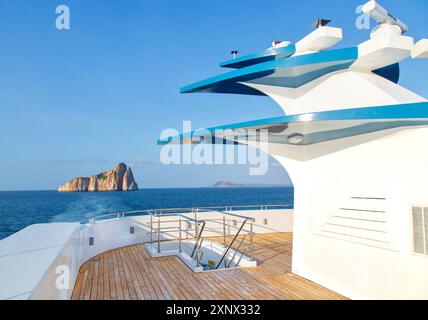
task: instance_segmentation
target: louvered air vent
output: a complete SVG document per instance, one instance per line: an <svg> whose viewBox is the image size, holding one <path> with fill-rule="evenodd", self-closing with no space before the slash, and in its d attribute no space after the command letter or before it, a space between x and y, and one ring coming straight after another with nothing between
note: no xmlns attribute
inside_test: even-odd
<svg viewBox="0 0 428 320"><path fill-rule="evenodd" d="M335 211L324 223L317 234L333 238L350 241L356 243L387 249L394 249L390 240L388 224L388 218L386 210L386 198L379 196L353 196L346 201L341 208Z"/></svg>
<svg viewBox="0 0 428 320"><path fill-rule="evenodd" d="M428 207L412 207L413 231L413 236L414 252L416 253L428 255Z"/></svg>

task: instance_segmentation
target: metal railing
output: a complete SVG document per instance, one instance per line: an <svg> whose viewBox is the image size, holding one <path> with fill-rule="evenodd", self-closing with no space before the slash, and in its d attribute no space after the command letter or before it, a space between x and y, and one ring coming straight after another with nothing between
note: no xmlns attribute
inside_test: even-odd
<svg viewBox="0 0 428 320"><path fill-rule="evenodd" d="M150 240L151 246L156 242L157 253L161 253L161 242L178 241L178 250L181 254L183 243L183 233L186 234L186 240L189 240L188 236L195 240L195 244L192 250L191 259L193 257L198 267L199 266L201 257L200 250L202 242L202 234L204 230L206 222L203 220L197 220L181 214L164 214L157 213L153 214L150 214L150 220L147 224L149 228ZM193 223L196 228L183 229L182 224L183 220ZM173 232L178 232L178 237L175 237L169 233L167 238L161 236L167 232ZM167 223L177 224L177 226L161 226ZM156 240L155 242L154 236L156 236ZM163 220L166 218L170 220ZM193 229L194 233L192 234Z"/></svg>
<svg viewBox="0 0 428 320"><path fill-rule="evenodd" d="M201 266L201 261L203 254L202 245L206 237L215 237L208 234L222 235L223 239L224 250L218 262L215 266L215 269L219 269L224 262L224 268L229 268L234 266L238 266L245 254L249 251L249 258L253 261L253 228L254 218L223 211L208 211L222 216L221 218L199 219L200 211L194 209L192 217L176 213L172 214L158 213L150 213L150 221L146 224L149 227L150 241L152 248L156 248L157 253L162 253L161 244L169 242L178 242L178 250L181 254L184 243L183 240L194 240L194 245L191 246L191 252L190 256L195 262L197 267ZM222 232L215 228L207 228L208 223L213 224L222 224ZM183 228L183 220L193 225L189 228ZM237 229L236 233L230 231L230 229ZM228 237L232 237L231 241L227 243ZM243 228L249 224L249 230ZM238 219L243 222L238 226ZM175 237L174 233L179 233ZM235 219L226 219L230 217Z"/></svg>
<svg viewBox="0 0 428 320"><path fill-rule="evenodd" d="M184 246L190 247L188 243L183 240L193 240L191 248L191 258L195 261L197 266L201 266L201 261L203 254L202 245L206 237L222 237L223 241L224 250L219 261L215 266L215 269L219 269L223 263L225 268L228 268L239 265L244 256L248 253L250 261L253 261L253 240L254 234L253 230L254 218L239 214L239 211L262 211L284 209L292 209L293 205L246 205L242 206L224 206L189 208L173 208L140 210L123 212L101 215L90 219L89 223L111 219L120 219L128 217L150 216L149 222L141 223L149 229L150 239L153 250L161 253L161 243L172 241L178 242L178 250L181 254ZM211 217L200 219L200 214L211 214ZM183 222L187 222L192 227L183 228ZM236 229L236 233L231 231Z"/></svg>
<svg viewBox="0 0 428 320"><path fill-rule="evenodd" d="M241 248L248 234L249 234L249 240L250 260L253 260L253 224L256 220L253 218L247 217L239 215L223 212L223 237L224 245L226 249L216 267L218 270L223 262L226 269L230 267L238 253L240 252L240 257L238 261L234 264L238 266L243 257L247 250L241 252L239 251ZM226 223L225 215L233 216L239 218L243 219L242 223L229 245L227 245L226 240L227 236L225 227ZM250 229L248 233L244 234L243 235L243 231L245 231L244 226L248 223L250 224ZM235 251L233 255L229 260L229 262L227 265L227 257L231 249ZM243 236L241 240L236 248L233 248L233 246L237 240L239 236Z"/></svg>
<svg viewBox="0 0 428 320"><path fill-rule="evenodd" d="M272 210L289 209L293 209L293 205L289 204L279 204L277 205L246 205L224 206L193 207L189 208L172 208L154 209L150 209L130 211L124 211L99 215L83 221L81 222L82 224L111 219L137 216L157 214L167 214L172 213L176 214L183 213L193 213L214 211L225 212L252 210L265 211Z"/></svg>

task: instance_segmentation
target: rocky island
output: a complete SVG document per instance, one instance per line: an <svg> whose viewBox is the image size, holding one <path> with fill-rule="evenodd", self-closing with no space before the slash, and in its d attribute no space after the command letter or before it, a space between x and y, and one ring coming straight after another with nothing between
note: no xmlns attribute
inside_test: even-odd
<svg viewBox="0 0 428 320"><path fill-rule="evenodd" d="M59 187L58 192L90 192L113 191L133 191L138 190L138 186L134 179L134 177L131 168L127 165L123 163L119 163L114 169L89 177L83 177L75 178Z"/></svg>
<svg viewBox="0 0 428 320"><path fill-rule="evenodd" d="M289 187L292 185L272 184L262 184L264 183L256 184L249 184L235 183L225 180L221 180L212 185L211 187L216 188L252 188L271 187Z"/></svg>
<svg viewBox="0 0 428 320"><path fill-rule="evenodd" d="M233 183L232 182L224 180L223 180L215 183L212 187L217 188L230 188L243 187L246 185Z"/></svg>

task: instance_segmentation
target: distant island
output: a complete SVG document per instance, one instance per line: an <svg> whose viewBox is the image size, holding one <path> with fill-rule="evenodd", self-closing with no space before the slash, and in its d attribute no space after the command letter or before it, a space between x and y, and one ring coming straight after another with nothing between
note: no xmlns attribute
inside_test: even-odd
<svg viewBox="0 0 428 320"><path fill-rule="evenodd" d="M219 181L212 185L211 187L218 188L237 188L262 187L288 187L288 185L268 184L244 184L229 182L231 181L221 180L223 181Z"/></svg>
<svg viewBox="0 0 428 320"><path fill-rule="evenodd" d="M113 191L134 191L138 190L138 186L134 179L133 173L130 167L124 163L119 163L114 169L89 177L83 177L75 178L59 187L58 192L90 192Z"/></svg>

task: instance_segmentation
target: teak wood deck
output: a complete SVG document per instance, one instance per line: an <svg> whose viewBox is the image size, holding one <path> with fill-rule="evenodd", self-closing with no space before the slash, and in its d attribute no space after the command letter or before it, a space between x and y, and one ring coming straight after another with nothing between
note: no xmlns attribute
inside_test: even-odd
<svg viewBox="0 0 428 320"><path fill-rule="evenodd" d="M267 299L345 299L345 298L325 288L291 273L292 234L254 235L254 257L260 262L257 268L234 269L197 273L193 272L177 257L164 257L152 258L142 244L135 245L114 250L101 254L88 261L81 267L72 297L72 299L98 300L107 299L181 299L185 300L232 299L236 300Z"/></svg>

